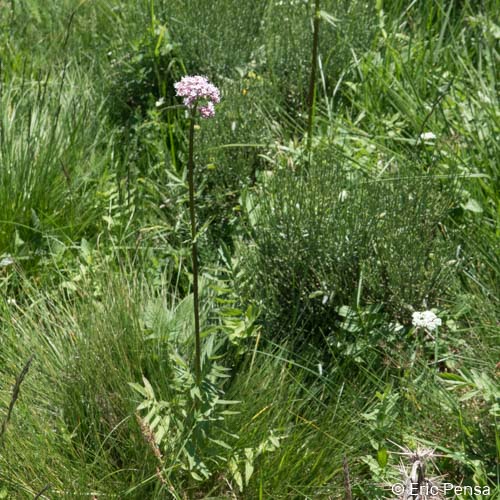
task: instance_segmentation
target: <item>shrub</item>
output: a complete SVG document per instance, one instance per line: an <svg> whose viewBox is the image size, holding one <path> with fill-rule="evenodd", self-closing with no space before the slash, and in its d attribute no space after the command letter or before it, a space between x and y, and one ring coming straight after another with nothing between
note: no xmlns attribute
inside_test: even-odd
<svg viewBox="0 0 500 500"><path fill-rule="evenodd" d="M264 50L260 52L260 60L267 69L287 103L292 114L303 105L308 89L308 82L311 64L312 38L312 21L313 13L311 6L314 2L298 0L269 2L262 24L261 37ZM374 6L366 2L354 1L323 0L320 5L321 13L320 41L318 54L321 61L321 70L323 74L323 89L330 97L337 83L351 63L354 54L367 49L371 42L375 25Z"/></svg>
<svg viewBox="0 0 500 500"><path fill-rule="evenodd" d="M443 234L447 211L452 207L453 189L446 189L431 175L416 175L410 171L417 166L400 167L391 174L378 178L368 178L357 173L347 164L340 164L331 151L316 152L315 160L307 174L300 176L286 168L275 171L267 185L250 197L251 211L253 246L246 252L247 298L255 298L265 304L266 317L274 334L297 326L306 335L330 334L334 331L339 307L343 305L366 303L383 304L385 310L402 320L407 319L410 309L426 303L432 304L446 291L440 287L449 275L452 262L452 240Z"/></svg>

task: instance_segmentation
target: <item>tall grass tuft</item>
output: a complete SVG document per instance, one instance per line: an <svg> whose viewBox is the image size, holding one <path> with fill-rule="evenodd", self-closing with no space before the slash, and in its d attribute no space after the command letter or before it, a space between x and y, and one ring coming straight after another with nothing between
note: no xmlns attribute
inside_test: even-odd
<svg viewBox="0 0 500 500"><path fill-rule="evenodd" d="M53 79L48 75L37 80L15 79L3 86L0 98L0 161L2 165L0 172L0 196L2 200L0 211L0 253L20 254L26 258L31 252L42 252L48 238L77 239L100 224L99 206L93 196L93 190L99 187L106 173L106 159L110 157L109 138L102 136L100 103L90 96L83 80L77 83L75 74L69 75L64 74L60 79Z"/></svg>

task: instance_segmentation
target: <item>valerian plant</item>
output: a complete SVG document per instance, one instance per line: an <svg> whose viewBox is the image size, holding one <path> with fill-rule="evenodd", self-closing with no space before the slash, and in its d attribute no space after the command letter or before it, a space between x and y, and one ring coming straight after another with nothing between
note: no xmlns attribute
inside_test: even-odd
<svg viewBox="0 0 500 500"><path fill-rule="evenodd" d="M279 447L280 441L273 431L255 446L246 447L242 449L237 445L239 437L228 429L227 418L238 413L231 408L240 402L224 399L224 392L221 387L223 380L229 377L228 369L214 362L210 363L210 367L205 372L201 384L197 384L189 365L176 349L171 341L166 346L167 357L166 362L169 368L168 393L166 399L160 399L151 382L144 376L142 384L133 383L129 385L144 398L137 408L137 418L141 431L158 461L157 476L164 484L170 484L172 476L187 474L196 481L205 481L224 468L237 489L241 491L246 488L254 471L255 463L260 455L274 451ZM203 353L209 360L217 356L214 335L203 345Z"/></svg>
<svg viewBox="0 0 500 500"><path fill-rule="evenodd" d="M215 362L218 347L214 335L209 336L202 346L200 332L199 277L195 204L194 169L194 132L198 113L203 118L212 118L215 114L214 104L220 101L220 90L201 76L186 76L175 84L177 95L184 98L184 103L190 114L188 162L189 202L191 232L195 352L194 371L175 345L173 331L167 333L165 352L169 392L163 400L159 398L153 384L144 376L142 384L133 383L129 385L144 398L137 408L137 420L142 432L158 461L157 476L165 484L169 484L171 475L184 472L197 481L207 480L226 463L229 476L240 491L247 486L254 469L254 460L264 452L276 450L280 440L272 434L255 447L247 447L241 450L235 445L239 437L228 430L226 418L237 413L229 408L240 402L224 399L223 381L229 377L229 369ZM236 322L234 316L229 320L227 315L221 314L222 329L232 343L232 335L244 337L253 330L253 324L257 316L250 308L241 323ZM172 323L189 323L185 308L179 306L171 314L177 318L170 318ZM159 338L155 333L148 338Z"/></svg>
<svg viewBox="0 0 500 500"><path fill-rule="evenodd" d="M212 118L215 114L214 104L220 103L220 91L203 76L186 76L176 83L175 87L177 95L183 97L184 104L190 111L188 166L189 201L191 228L191 236L193 279L194 316L195 324L195 371L196 381L198 385L201 383L201 347L199 314L198 265L196 235L197 236L195 211L194 166L194 134L197 111L204 118Z"/></svg>

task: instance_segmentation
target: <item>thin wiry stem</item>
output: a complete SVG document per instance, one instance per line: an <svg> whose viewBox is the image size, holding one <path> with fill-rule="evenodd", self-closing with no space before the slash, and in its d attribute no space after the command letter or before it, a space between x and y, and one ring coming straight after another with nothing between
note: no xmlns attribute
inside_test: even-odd
<svg viewBox="0 0 500 500"><path fill-rule="evenodd" d="M34 498L34 500L38 500L37 499L42 497L42 495L48 491L51 487L50 483L49 485L48 483L39 493L38 492Z"/></svg>
<svg viewBox="0 0 500 500"><path fill-rule="evenodd" d="M195 322L195 374L196 382L199 386L201 382L201 347L199 317L199 302L198 279L198 262L197 255L196 228L194 191L194 160L193 156L194 144L194 133L196 106L191 110L189 136L188 167L189 198L189 202L191 225L192 249L193 285L194 320Z"/></svg>
<svg viewBox="0 0 500 500"><path fill-rule="evenodd" d="M313 43L312 52L311 69L309 85L309 90L307 99L308 115L307 149L310 151L311 147L312 133L314 114L316 91L316 80L317 64L319 40L320 5L320 0L316 0L315 3L314 19L313 24Z"/></svg>
<svg viewBox="0 0 500 500"><path fill-rule="evenodd" d="M343 461L344 482L345 496L345 500L352 500L352 492L350 478L349 469L347 459L347 458L344 454Z"/></svg>
<svg viewBox="0 0 500 500"><path fill-rule="evenodd" d="M16 379L12 390L12 394L7 414L4 420L0 429L0 440L2 439L5 433L8 424L11 418L12 412L15 404L19 396L20 391L20 387L26 376L28 372L33 359L33 354L28 360L24 366L20 373Z"/></svg>

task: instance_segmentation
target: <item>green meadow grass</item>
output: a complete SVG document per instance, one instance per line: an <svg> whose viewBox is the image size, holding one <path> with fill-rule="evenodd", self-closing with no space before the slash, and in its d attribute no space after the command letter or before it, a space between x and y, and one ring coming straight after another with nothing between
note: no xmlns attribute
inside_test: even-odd
<svg viewBox="0 0 500 500"><path fill-rule="evenodd" d="M498 383L499 219L498 2L425 0L420 2L320 1L317 77L312 108L308 104L314 2L294 0L265 2L133 0L115 2L18 0L0 2L0 498L102 498L383 499L401 478L397 469L403 449L432 448L436 456L428 471L458 485L489 487L494 499L499 485ZM195 176L201 274L202 384L195 384L189 213L187 201L188 123L172 85L185 74L204 74L221 89L222 99L212 120L202 121L195 134ZM412 312L430 309L443 321L431 335L411 327Z"/></svg>

